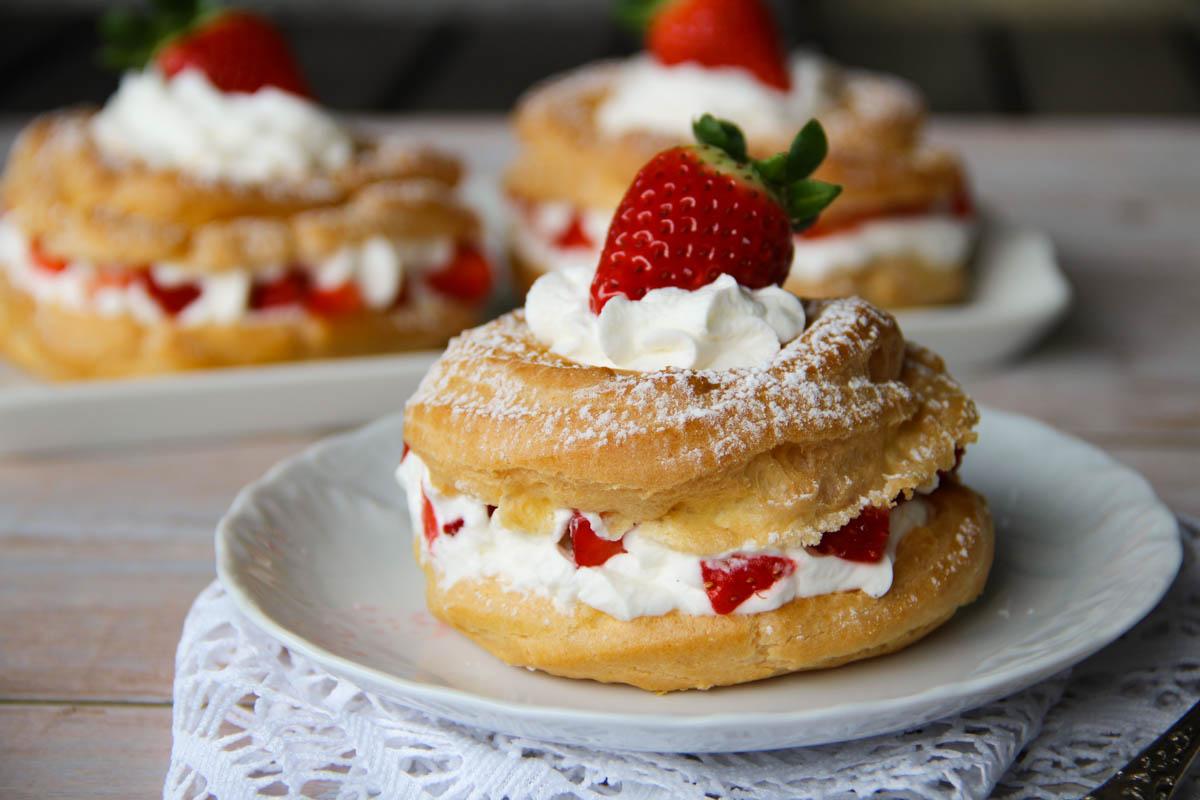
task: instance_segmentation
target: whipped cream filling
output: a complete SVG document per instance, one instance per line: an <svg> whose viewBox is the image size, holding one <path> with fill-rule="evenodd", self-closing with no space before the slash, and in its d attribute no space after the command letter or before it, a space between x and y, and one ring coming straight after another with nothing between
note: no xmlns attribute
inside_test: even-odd
<svg viewBox="0 0 1200 800"><path fill-rule="evenodd" d="M597 567L580 567L558 546L573 512L568 509L556 510L554 531L549 535L510 530L480 501L463 495L439 493L430 483L426 466L416 454L409 452L395 473L406 494L411 522L423 561L431 563L444 588L463 580L497 579L509 590L548 597L565 614L578 602L622 620L678 612L694 615L714 615L713 604L705 590L700 562L735 555L775 555L793 559L795 570L766 589L745 599L732 613L751 614L774 610L796 598L859 590L875 598L886 594L893 581L893 565L898 544L908 532L929 522L930 504L916 496L891 510L889 539L884 557L876 563L854 562L834 556L812 555L806 550L743 550L703 557L669 549L638 533L636 526L621 539L626 550ZM429 499L439 525L463 521L454 534L440 534L430 543L423 534L423 498ZM601 515L584 514L598 537L610 538Z"/></svg>
<svg viewBox="0 0 1200 800"><path fill-rule="evenodd" d="M510 224L512 243L515 252L530 264L539 265L553 264L555 269L578 267L594 270L598 262L613 214L611 210L578 209L566 202L545 202L529 203L521 202ZM590 241L590 245L564 246L558 242L578 215L582 230Z"/></svg>
<svg viewBox="0 0 1200 800"><path fill-rule="evenodd" d="M670 367L692 369L720 369L767 366L784 344L802 332L806 322L803 306L795 296L776 286L748 291L727 274L693 291L670 287L650 290L637 302L620 296L610 299L598 315L591 313L589 302L592 270L579 267L548 273L537 280L526 297L525 316L532 333L554 352L580 363L646 372Z"/></svg>
<svg viewBox="0 0 1200 800"><path fill-rule="evenodd" d="M690 140L692 121L705 111L721 118L736 120L748 138L788 138L811 117L817 116L835 103L840 82L840 70L815 54L799 53L790 61L791 89L783 91L762 83L750 71L737 67L710 68L689 62L666 66L649 55L636 56L623 63L608 95L596 110L596 123L604 134L614 136L641 131Z"/></svg>
<svg viewBox="0 0 1200 800"><path fill-rule="evenodd" d="M959 268L967 258L975 238L976 222L972 217L945 213L930 213L867 220L845 231L812 238L797 238L790 274L800 279L821 279L838 272L854 272L865 268L875 259L896 255L917 256L927 268L949 271Z"/></svg>
<svg viewBox="0 0 1200 800"><path fill-rule="evenodd" d="M942 212L925 214L905 214L868 220L845 230L814 238L796 237L790 274L800 279L821 279L838 272L852 272L866 269L874 259L894 255L917 255L932 269L956 269L967 259L979 226L975 217ZM594 269L600 258L611 214L592 210L575 211L570 204L558 202L529 204L527 212L515 215L513 223L513 241L516 252L530 263L555 270L583 267ZM589 247L561 247L556 242L575 214L579 212L584 230L593 244Z"/></svg>
<svg viewBox="0 0 1200 800"><path fill-rule="evenodd" d="M355 149L350 135L327 113L311 101L269 86L250 94L221 92L198 70L186 70L168 79L154 68L124 74L118 90L92 120L92 134L102 153L112 158L137 160L155 168L172 169L206 180L258 184L279 180L297 180L327 174L348 164Z"/></svg>
<svg viewBox="0 0 1200 800"><path fill-rule="evenodd" d="M95 264L80 260L69 261L61 271L52 272L40 267L32 256L31 241L7 214L0 217L0 266L10 283L35 297L38 302L55 304L75 310L108 317L129 316L146 325L169 318L140 281L111 281ZM333 289L350 284L355 286L366 308L385 309L393 304L407 275L419 275L450 262L456 243L448 238L395 241L376 236L354 245L345 246L321 262L305 269L319 289ZM234 323L245 318L299 312L299 308L282 307L259 310L250 308L251 290L256 282L264 284L281 277L289 267L283 265L267 270L234 269L215 273L194 273L167 261L148 266L155 283L166 288L189 284L199 289L199 295L172 320L182 326Z"/></svg>

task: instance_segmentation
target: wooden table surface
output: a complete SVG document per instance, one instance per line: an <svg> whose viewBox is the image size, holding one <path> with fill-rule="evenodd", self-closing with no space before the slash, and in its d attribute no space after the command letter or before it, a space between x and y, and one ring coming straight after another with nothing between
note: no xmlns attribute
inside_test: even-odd
<svg viewBox="0 0 1200 800"><path fill-rule="evenodd" d="M241 486L320 436L318 431L207 442L0 460L0 798L151 797L160 794L170 746L172 665L180 624L193 598L214 577L212 536L215 523ZM1090 440L1145 474L1172 509L1200 516L1200 133L1200 122L1096 118L1026 121L937 119L934 137L963 150L979 194L988 207L1051 232L1077 295L1069 318L1035 351L1001 371L966 377L965 384L981 402L1035 416Z"/></svg>

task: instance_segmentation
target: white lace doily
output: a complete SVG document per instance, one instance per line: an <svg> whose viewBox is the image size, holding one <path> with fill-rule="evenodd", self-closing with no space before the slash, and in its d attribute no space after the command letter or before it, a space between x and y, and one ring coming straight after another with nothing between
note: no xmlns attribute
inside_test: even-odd
<svg viewBox="0 0 1200 800"><path fill-rule="evenodd" d="M860 798L873 795L895 798L1058 798L1077 797L1100 782L1178 717L1200 694L1200 573L1196 527L1184 526L1185 560L1181 574L1163 604L1127 636L1063 676L966 714L906 733L837 745L748 754L700 755L605 753L494 734L430 718L325 673L242 620L221 588L214 583L199 596L186 620L176 662L172 758L164 790L164 798L256 799L266 797L311 798L505 798L534 800L676 798Z"/></svg>

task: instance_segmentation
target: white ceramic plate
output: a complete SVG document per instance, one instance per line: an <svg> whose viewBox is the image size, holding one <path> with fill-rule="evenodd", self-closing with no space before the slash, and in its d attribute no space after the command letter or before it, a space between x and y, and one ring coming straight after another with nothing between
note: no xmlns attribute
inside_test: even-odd
<svg viewBox="0 0 1200 800"><path fill-rule="evenodd" d="M946 360L952 371L970 371L997 364L1022 352L1047 332L1065 313L1071 302L1071 287L1057 266L1052 243L1045 234L1013 225L995 217L988 217L972 265L972 280L969 297L963 304L898 311L896 315L907 338L931 348Z"/></svg>
<svg viewBox="0 0 1200 800"><path fill-rule="evenodd" d="M927 639L901 653L833 670L794 675L737 687L657 696L630 688L557 678L504 665L428 615L423 602L423 577L414 562L403 498L391 475L402 451L401 420L396 416L323 443L274 469L240 495L217 530L218 574L242 611L256 624L335 674L435 715L505 733L608 749L691 752L754 750L840 741L910 728L1008 694L1048 677L1106 645L1144 616L1162 596L1179 567L1181 551L1175 520L1141 477L1090 446L1029 419L988 410L964 466L964 479L989 498L997 525L997 559L985 596Z"/></svg>

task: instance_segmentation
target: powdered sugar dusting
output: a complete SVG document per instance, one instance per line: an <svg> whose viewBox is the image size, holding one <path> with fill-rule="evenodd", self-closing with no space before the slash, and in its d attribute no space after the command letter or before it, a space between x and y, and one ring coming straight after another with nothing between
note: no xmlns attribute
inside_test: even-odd
<svg viewBox="0 0 1200 800"><path fill-rule="evenodd" d="M710 467L802 437L809 440L847 436L857 430L888 424L911 413L917 401L910 388L898 380L872 381L867 375L867 362L876 351L899 340L891 318L859 299L809 303L810 325L766 367L700 371L673 369L640 373L579 365L549 352L532 338L519 310L456 338L419 388L409 405L449 409L456 422L512 425L513 440L528 443L528 437L539 437L541 453L548 456L585 447L616 444L640 437L661 437L672 458ZM698 428L707 432L702 438L683 435ZM488 363L508 362L505 369L484 367ZM548 387L543 379L552 368L554 384ZM684 449L667 447L672 438ZM686 444L702 440L703 447Z"/></svg>

